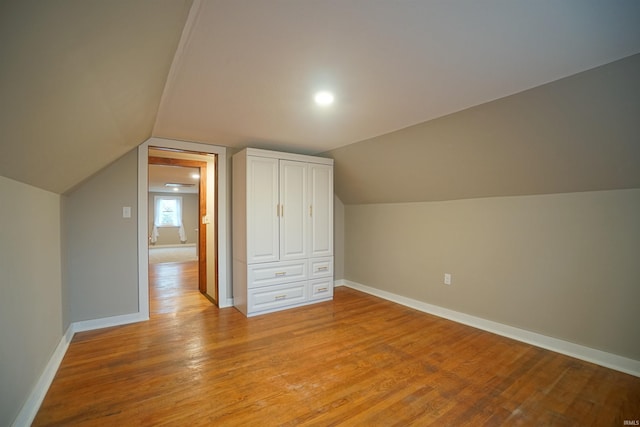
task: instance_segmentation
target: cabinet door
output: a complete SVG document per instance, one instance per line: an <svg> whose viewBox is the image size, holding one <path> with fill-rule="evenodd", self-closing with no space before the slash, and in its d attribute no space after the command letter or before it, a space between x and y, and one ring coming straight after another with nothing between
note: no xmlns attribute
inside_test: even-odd
<svg viewBox="0 0 640 427"><path fill-rule="evenodd" d="M280 202L281 206L280 217L280 261L304 258L308 256L308 232L307 211L308 207L307 194L308 189L307 164L303 162L280 160Z"/></svg>
<svg viewBox="0 0 640 427"><path fill-rule="evenodd" d="M247 263L279 261L279 223L278 210L279 206L278 195L278 159L247 156Z"/></svg>
<svg viewBox="0 0 640 427"><path fill-rule="evenodd" d="M309 211L310 219L310 257L323 256L333 256L333 167L328 165L309 164L309 183L310 205Z"/></svg>

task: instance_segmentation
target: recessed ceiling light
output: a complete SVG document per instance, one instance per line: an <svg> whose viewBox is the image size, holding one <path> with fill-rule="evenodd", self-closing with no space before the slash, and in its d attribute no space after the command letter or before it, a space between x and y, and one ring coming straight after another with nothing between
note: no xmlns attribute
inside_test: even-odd
<svg viewBox="0 0 640 427"><path fill-rule="evenodd" d="M315 94L314 99L316 103L317 104L321 106L326 106L331 105L334 101L334 97L333 93L326 91L320 91Z"/></svg>
<svg viewBox="0 0 640 427"><path fill-rule="evenodd" d="M196 185L192 183L176 183L170 182L163 185L166 187L172 188L189 187L193 187Z"/></svg>

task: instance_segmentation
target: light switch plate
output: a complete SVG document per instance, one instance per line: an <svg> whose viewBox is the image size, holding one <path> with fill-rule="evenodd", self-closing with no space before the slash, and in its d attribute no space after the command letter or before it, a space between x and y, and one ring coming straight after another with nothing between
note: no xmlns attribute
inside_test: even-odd
<svg viewBox="0 0 640 427"><path fill-rule="evenodd" d="M131 207L127 206L124 206L122 209L122 217L125 218L131 218Z"/></svg>

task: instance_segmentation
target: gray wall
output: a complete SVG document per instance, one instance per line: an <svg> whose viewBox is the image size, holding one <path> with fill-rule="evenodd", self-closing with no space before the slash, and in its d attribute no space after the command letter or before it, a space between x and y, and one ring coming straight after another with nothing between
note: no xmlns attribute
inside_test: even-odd
<svg viewBox="0 0 640 427"><path fill-rule="evenodd" d="M148 224L148 234L150 237L153 226L155 211L154 200L154 196L177 196L182 197L183 224L188 244L196 244L198 240L196 230L198 226L198 220L199 216L198 209L199 198L198 194L186 194L164 193L150 192L148 200L148 211L149 215ZM156 245L177 244L181 244L177 227L161 227L159 230L159 236Z"/></svg>
<svg viewBox="0 0 640 427"><path fill-rule="evenodd" d="M637 329L637 303L640 299L640 224L640 167L640 53L601 67L443 117L327 152L335 161L335 192L345 206L344 278L396 294L630 358L640 361L640 335ZM444 272L453 274L453 285L448 287L442 284Z"/></svg>
<svg viewBox="0 0 640 427"><path fill-rule="evenodd" d="M550 195L503 197L440 202L356 205L345 205L345 277L349 280L421 301L634 359L640 361L640 335L637 316L640 291L640 189ZM453 283L449 287L443 284L443 273L452 273Z"/></svg>
<svg viewBox="0 0 640 427"><path fill-rule="evenodd" d="M137 148L125 155L63 196L64 213L65 277L70 307L70 322L97 319L138 312L138 265L137 242ZM131 218L122 218L122 206L131 206Z"/></svg>
<svg viewBox="0 0 640 427"><path fill-rule="evenodd" d="M18 414L64 334L62 306L60 196L4 177L0 178L0 278L0 425L10 425Z"/></svg>
<svg viewBox="0 0 640 427"><path fill-rule="evenodd" d="M619 61L440 118L330 151L325 154L335 159L335 191L344 204L415 202L604 190L640 187L640 53Z"/></svg>
<svg viewBox="0 0 640 427"><path fill-rule="evenodd" d="M0 174L57 193L64 193L76 184L134 148L151 135L170 69L192 4L192 0L78 1L1 1L0 24L3 39L0 49L2 61L0 88L2 99L0 106Z"/></svg>

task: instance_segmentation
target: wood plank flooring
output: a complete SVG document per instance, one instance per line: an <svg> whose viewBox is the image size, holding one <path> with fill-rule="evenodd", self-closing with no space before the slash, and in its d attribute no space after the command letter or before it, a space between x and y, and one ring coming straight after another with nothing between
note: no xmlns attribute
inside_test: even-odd
<svg viewBox="0 0 640 427"><path fill-rule="evenodd" d="M150 270L151 321L76 334L33 425L38 426L158 426L240 425L281 426L314 425L400 426L415 425L455 426L546 425L571 426L622 426L625 420L640 420L640 378L634 377L412 310L348 288L336 288L334 301L248 319L233 308L218 309L197 291L197 270L195 264L160 264Z"/></svg>

